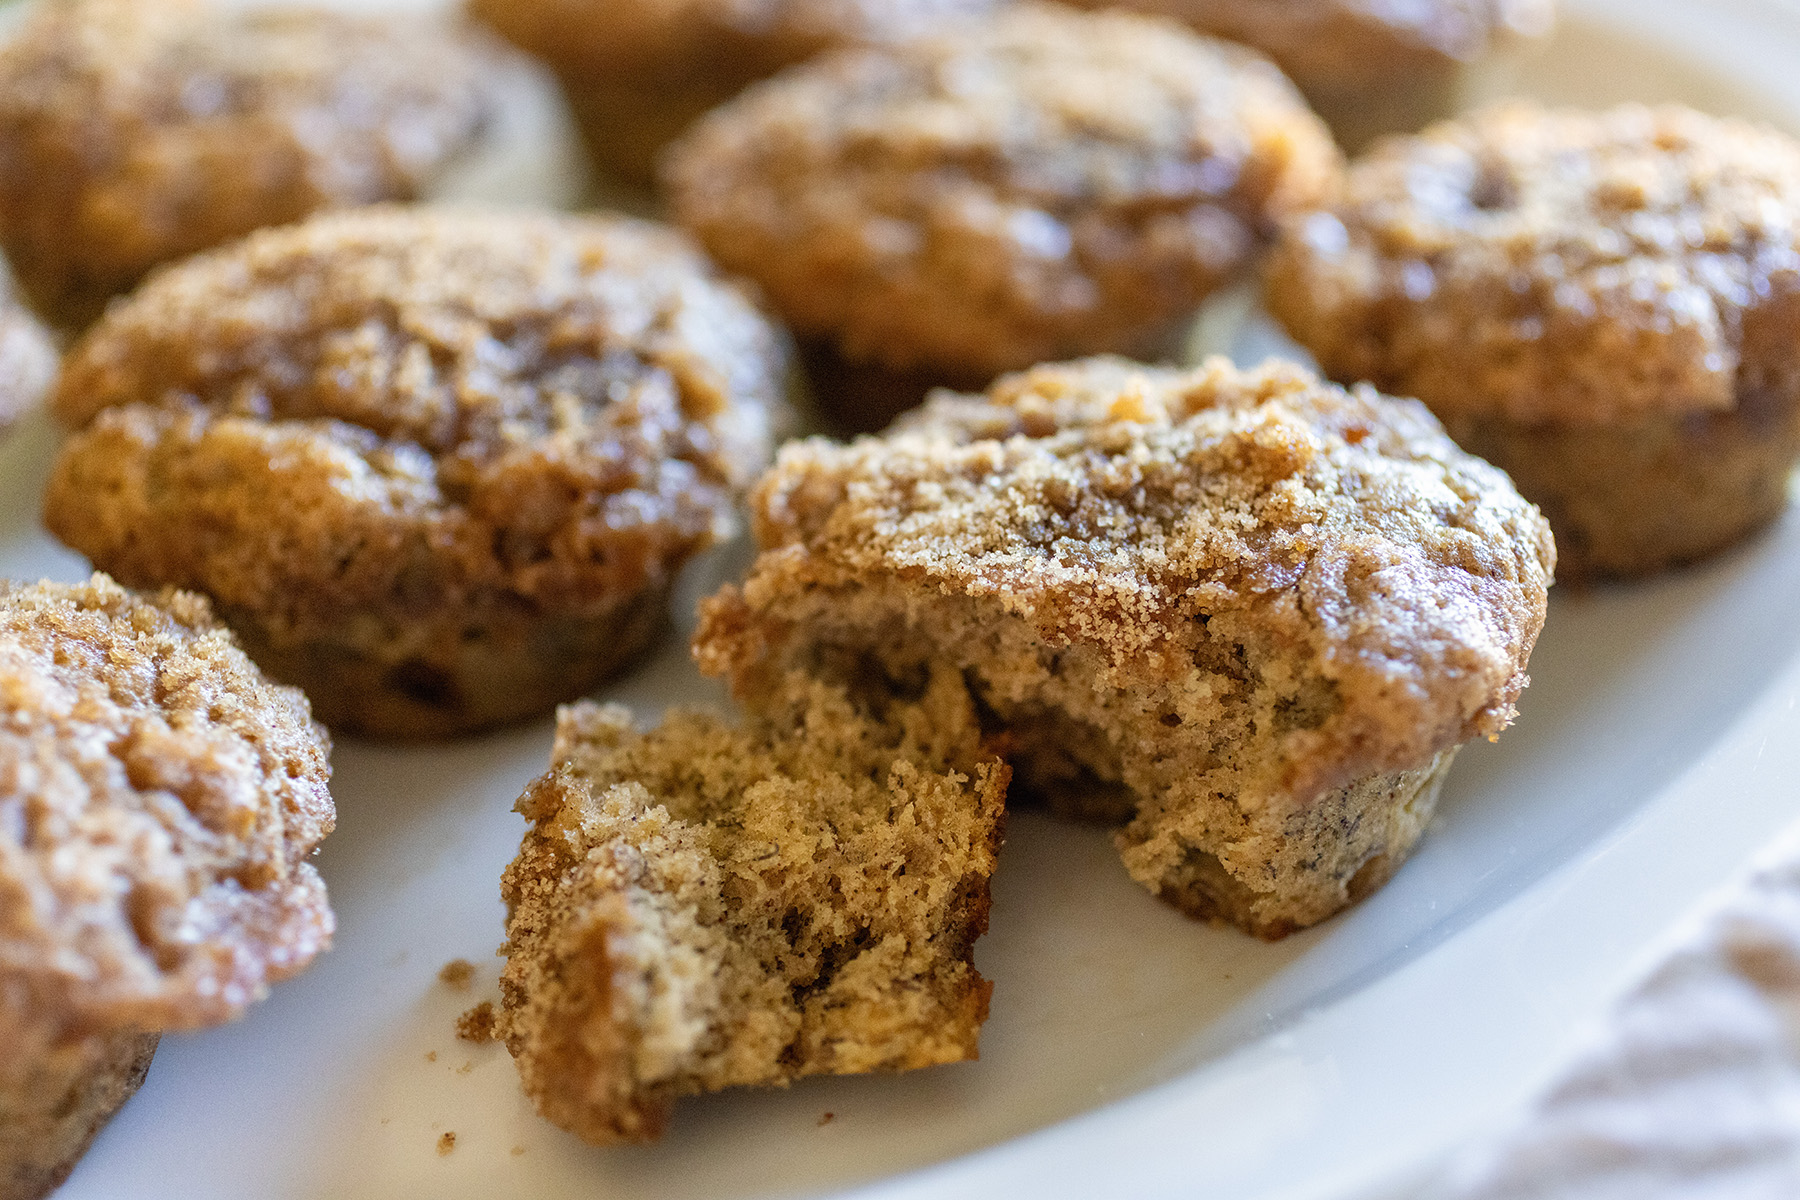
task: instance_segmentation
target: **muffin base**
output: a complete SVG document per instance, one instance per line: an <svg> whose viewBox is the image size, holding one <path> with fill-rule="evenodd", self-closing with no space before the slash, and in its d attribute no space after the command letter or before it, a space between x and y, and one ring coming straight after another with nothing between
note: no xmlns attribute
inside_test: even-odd
<svg viewBox="0 0 1800 1200"><path fill-rule="evenodd" d="M1543 510L1556 537L1559 579L1566 582L1639 576L1690 563L1730 547L1775 519L1788 505L1788 478L1800 454L1800 390L1786 396L1750 395L1731 412L1648 418L1623 426L1581 427L1521 424L1497 418L1446 418L1448 430L1462 447L1509 472L1521 493Z"/></svg>
<svg viewBox="0 0 1800 1200"><path fill-rule="evenodd" d="M800 361L810 387L814 406L829 431L840 436L879 432L904 412L921 405L931 390L942 387L963 391L980 391L990 382L987 378L954 371L934 371L923 368L895 370L846 358L830 342L814 339L800 344Z"/></svg>
<svg viewBox="0 0 1800 1200"><path fill-rule="evenodd" d="M1421 69L1393 77L1380 89L1296 81L1310 105L1323 119L1346 154L1355 155L1378 138L1390 134L1415 132L1436 121L1454 115L1466 70L1459 65L1448 65L1436 70Z"/></svg>
<svg viewBox="0 0 1800 1200"><path fill-rule="evenodd" d="M161 1034L125 1031L91 1037L55 1048L25 1069L15 1085L0 1090L0 1200L40 1200L62 1184L104 1125L142 1085Z"/></svg>
<svg viewBox="0 0 1800 1200"><path fill-rule="evenodd" d="M1296 840L1321 848L1308 871L1291 873L1284 886L1283 915L1267 916L1257 893L1227 871L1215 854L1194 849L1174 873L1132 872L1133 876L1166 902L1194 919L1240 927L1264 940L1275 941L1326 918L1375 892L1393 876L1422 836L1431 817L1458 747L1451 747L1416 769L1373 775L1320 797L1287 820L1288 831ZM1117 836L1127 864L1131 868L1132 832L1128 829ZM1339 842L1330 831L1355 829L1356 837Z"/></svg>
<svg viewBox="0 0 1800 1200"><path fill-rule="evenodd" d="M272 639L261 622L248 614L227 610L223 613L249 655L274 678L304 689L316 717L334 731L390 740L444 739L516 723L550 712L559 703L577 698L634 663L665 628L668 610L669 588L656 587L619 600L598 617L518 618L468 630L461 637L416 645L376 645L318 641L295 644Z"/></svg>
<svg viewBox="0 0 1800 1200"><path fill-rule="evenodd" d="M969 393L983 392L1004 369L989 374L964 368L934 368L925 366L897 369L845 357L828 338L810 338L799 343L799 359L811 390L813 405L831 433L841 436L880 432L900 415L921 405L932 390L943 388ZM1092 351L1120 354L1148 364L1172 364L1188 361L1194 334L1201 320L1220 306L1228 310L1236 301L1229 285L1208 296L1197 309L1147 333L1139 344ZM1023 369L1033 364L1022 363L1011 369Z"/></svg>

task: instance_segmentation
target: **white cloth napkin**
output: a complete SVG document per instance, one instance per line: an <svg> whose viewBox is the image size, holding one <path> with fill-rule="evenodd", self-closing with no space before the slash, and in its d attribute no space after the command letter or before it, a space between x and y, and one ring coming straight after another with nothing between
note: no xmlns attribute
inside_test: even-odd
<svg viewBox="0 0 1800 1200"><path fill-rule="evenodd" d="M1425 1200L1800 1200L1800 825L1793 826L1741 878L1681 926L1646 978L1619 1003L1542 1094L1503 1131L1465 1149L1418 1196Z"/></svg>

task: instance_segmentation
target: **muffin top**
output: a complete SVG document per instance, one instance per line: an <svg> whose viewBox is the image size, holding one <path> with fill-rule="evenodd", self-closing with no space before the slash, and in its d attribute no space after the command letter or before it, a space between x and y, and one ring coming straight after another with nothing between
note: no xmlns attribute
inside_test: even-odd
<svg viewBox="0 0 1800 1200"><path fill-rule="evenodd" d="M1627 106L1600 113L1553 111L1513 103L1385 143L1352 167L1342 203L1289 224L1270 269L1270 306L1334 378L1371 380L1383 389L1421 397L1441 414L1489 415L1527 423L1596 423L1733 408L1741 390L1772 373L1791 374L1800 322L1800 145L1773 131L1676 107Z"/></svg>
<svg viewBox="0 0 1800 1200"><path fill-rule="evenodd" d="M222 9L210 0L64 0L42 5L0 53L0 233L27 292L38 307L58 323L82 324L96 316L109 296L128 289L152 266L269 225L291 222L321 208L411 198L425 179L473 140L494 109L490 80L498 52L483 41L418 18L371 18L315 9Z"/></svg>
<svg viewBox="0 0 1800 1200"><path fill-rule="evenodd" d="M998 381L984 397L940 393L884 436L839 445L816 439L788 445L753 495L761 555L742 592L752 608L803 589L866 585L877 579L920 592L981 598L1028 622L1051 648L1083 644L1101 652L1097 687L1132 687L1185 670L1195 623L1258 629L1260 642L1316 665L1357 719L1342 723L1365 770L1414 765L1440 748L1502 729L1525 682L1524 663L1542 623L1555 554L1547 525L1499 471L1457 449L1424 407L1361 387L1346 391L1282 362L1243 372L1218 358L1195 370L1151 369L1112 358L1042 367ZM705 669L723 675L731 663L711 660L705 637L697 645Z"/></svg>
<svg viewBox="0 0 1800 1200"><path fill-rule="evenodd" d="M1406 3L1382 3L1369 0L1122 0L1075 0L1086 7L1118 6L1177 18L1206 33L1242 42L1268 55L1305 87L1348 88L1377 86L1398 75L1476 60L1496 41L1510 36L1541 34L1551 25L1554 0L1410 0Z"/></svg>
<svg viewBox="0 0 1800 1200"><path fill-rule="evenodd" d="M1318 202L1336 177L1340 161L1327 133L1276 68L1251 53L1150 18L1025 5L950 33L879 50L846 50L815 59L753 89L704 119L671 151L665 176L675 212L722 263L757 280L798 333L832 338L847 358L898 369L918 365L980 375L1095 349L1149 353L1215 288L1241 270L1281 213Z"/></svg>
<svg viewBox="0 0 1800 1200"><path fill-rule="evenodd" d="M83 585L0 583L0 1041L11 1047L114 1029L192 1028L234 1018L273 982L303 969L329 943L334 923L321 880L306 859L334 825L326 738L299 691L269 683L214 621L204 599L176 591L141 599L98 575Z"/></svg>
<svg viewBox="0 0 1800 1200"><path fill-rule="evenodd" d="M20 301L9 273L0 267L0 432L36 404L49 385L57 369L58 352L49 332Z"/></svg>
<svg viewBox="0 0 1800 1200"><path fill-rule="evenodd" d="M780 334L679 235L649 223L613 218L387 207L318 217L167 268L118 306L73 349L52 401L57 414L77 431L60 456L45 507L53 531L122 578L195 586L229 609L249 611L274 639L340 636L351 617L444 633L433 624L476 619L484 607L582 615L665 578L673 563L730 527L735 498L766 462L785 387L786 351Z"/></svg>
<svg viewBox="0 0 1800 1200"><path fill-rule="evenodd" d="M566 70L680 74L728 56L732 71L756 79L832 46L890 43L916 35L943 21L991 12L1007 0L470 0L470 10L520 47Z"/></svg>

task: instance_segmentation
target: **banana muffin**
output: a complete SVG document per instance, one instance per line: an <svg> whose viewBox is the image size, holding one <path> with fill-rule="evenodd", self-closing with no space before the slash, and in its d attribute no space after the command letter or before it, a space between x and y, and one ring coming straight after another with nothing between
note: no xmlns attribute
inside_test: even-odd
<svg viewBox="0 0 1800 1200"><path fill-rule="evenodd" d="M1220 358L1191 371L1097 358L1002 378L982 397L941 393L879 438L790 443L752 495L760 553L745 582L706 601L694 648L699 662L753 704L770 670L802 670L858 690L910 686L926 669L964 676L992 733L1009 747L1019 790L1073 813L1124 819L1116 840L1132 877L1184 911L1274 938L1323 919L1386 881L1421 835L1458 744L1507 726L1544 616L1555 551L1545 522L1499 471L1457 449L1422 405L1328 384L1287 363L1242 372Z"/></svg>
<svg viewBox="0 0 1800 1200"><path fill-rule="evenodd" d="M330 942L334 926L323 883L307 859L334 824L326 738L298 691L268 683L196 596L171 590L154 599L132 595L98 574L84 585L0 583L0 1047L0 1200L38 1200L63 1181L96 1133L141 1084L161 1031L194 1029L235 1019L275 982L303 970Z"/></svg>
<svg viewBox="0 0 1800 1200"><path fill-rule="evenodd" d="M1323 202L1339 177L1341 162L1329 135L1277 69L1250 51L1200 37L1174 23L1125 13L1087 13L1031 3L946 35L882 50L845 51L817 58L755 88L702 120L668 155L666 177L673 211L725 267L755 279L808 347L822 406L850 428L875 429L934 384L979 388L1000 372L1084 353L1173 356L1204 297L1243 272L1284 214Z"/></svg>
<svg viewBox="0 0 1800 1200"><path fill-rule="evenodd" d="M444 736L544 713L629 663L666 621L666 594L681 563L731 530L736 499L766 463L784 406L788 355L782 335L676 232L623 218L396 208L323 215L169 267L117 306L72 349L52 403L73 434L59 455L46 494L46 522L56 535L131 586L173 584L208 593L254 657L277 678L303 686L327 725L384 736Z"/></svg>
<svg viewBox="0 0 1800 1200"><path fill-rule="evenodd" d="M985 930L1009 771L983 749L977 718L959 676L939 671L908 697L886 695L858 704L842 689L797 675L770 684L753 719L736 726L704 713L676 711L651 733L635 734L627 709L583 703L562 711L551 772L528 788L517 807L533 824L502 884L510 914L499 1027L518 1065L525 1090L543 1116L594 1144L656 1139L676 1097L730 1087L782 1085L800 1076L906 1070L975 1058L991 987L971 965L972 944Z"/></svg>
<svg viewBox="0 0 1800 1200"><path fill-rule="evenodd" d="M491 82L504 50L489 39L420 18L359 16L311 8L235 8L204 0L58 0L40 5L0 54L0 239L31 302L54 324L79 328L160 263L328 208L412 198L435 172L474 143L496 104Z"/></svg>
<svg viewBox="0 0 1800 1200"><path fill-rule="evenodd" d="M1777 132L1680 108L1623 107L1604 112L1551 111L1514 103L1384 144L1354 166L1341 204L1291 223L1270 268L1269 306L1333 377L1420 398L1436 412L1464 448L1501 466L1552 521L1566 576L1637 575L1699 558L1737 541L1785 509L1787 476L1800 452L1800 145Z"/></svg>
<svg viewBox="0 0 1800 1200"><path fill-rule="evenodd" d="M1356 149L1383 133L1417 130L1430 121L1450 115L1463 70L1495 52L1549 32L1554 16L1554 0L1411 0L1407 3L1371 3L1367 0L1073 0L1086 7L1120 7L1177 18L1204 33L1247 44L1270 57L1289 75L1347 148Z"/></svg>
<svg viewBox="0 0 1800 1200"><path fill-rule="evenodd" d="M48 387L57 370L58 352L50 333L20 301L9 272L0 265L0 435L16 420L34 407Z"/></svg>
<svg viewBox="0 0 1800 1200"><path fill-rule="evenodd" d="M696 119L751 84L827 49L892 43L959 19L992 11L1005 0L469 0L470 11L520 48L546 61L556 73L597 163L628 182L649 184L659 151Z"/></svg>

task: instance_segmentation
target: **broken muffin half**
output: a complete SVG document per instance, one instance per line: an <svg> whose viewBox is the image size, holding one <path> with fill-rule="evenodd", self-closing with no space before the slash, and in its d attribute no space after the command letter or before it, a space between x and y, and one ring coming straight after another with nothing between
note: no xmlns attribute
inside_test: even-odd
<svg viewBox="0 0 1800 1200"><path fill-rule="evenodd" d="M986 750L967 690L955 674L935 673L916 692L853 697L841 687L795 675L776 680L742 725L699 711L674 711L654 731L635 733L628 709L584 702L561 710L551 772L529 786L517 807L533 824L502 882L509 918L499 1027L539 1113L593 1144L655 1139L677 1097L738 1086L783 1085L801 1076L904 1070L974 1058L992 987L972 966L972 945L985 930L1009 770Z"/></svg>

